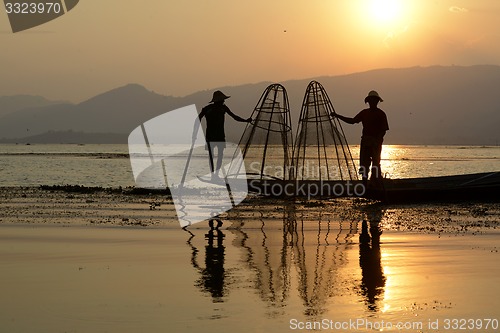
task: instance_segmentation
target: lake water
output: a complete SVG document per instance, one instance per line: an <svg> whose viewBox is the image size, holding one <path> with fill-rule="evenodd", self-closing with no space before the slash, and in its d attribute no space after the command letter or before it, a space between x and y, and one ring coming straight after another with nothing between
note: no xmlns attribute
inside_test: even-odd
<svg viewBox="0 0 500 333"><path fill-rule="evenodd" d="M206 228L182 230L178 228L117 228L38 226L0 226L0 265L3 271L0 280L3 301L0 305L0 321L4 332L214 332L407 332L411 333L458 332L453 325L466 325L468 332L498 332L500 304L498 278L500 271L500 257L498 253L498 233L459 236L385 231L378 242L360 243L361 223L333 220L308 221L299 217L281 224L278 220L247 218L238 226L225 221L231 228L207 234Z"/></svg>
<svg viewBox="0 0 500 333"><path fill-rule="evenodd" d="M459 331L478 332L498 332L500 301L499 211L498 204L472 206L466 203L448 206L394 207L349 208L347 201L337 200L295 202L275 200L248 201L223 216L224 226L220 231L209 231L205 222L183 230L173 216L173 205L166 204L153 211L142 197L125 198L117 194L108 198L57 193L32 196L29 188L24 197L4 188L0 233L0 295L0 332L251 332L455 332ZM2 145L0 149L0 181L3 186L34 186L42 184L77 184L89 186L134 186L126 145ZM500 171L500 147L384 146L382 168L394 178ZM161 220L163 224L157 227L94 225L95 221ZM406 222L417 227L411 231L396 231ZM71 226L79 218L90 225ZM353 145L352 150L356 160L359 147Z"/></svg>
<svg viewBox="0 0 500 333"><path fill-rule="evenodd" d="M67 185L65 184L91 186L116 187L134 186L134 180L128 156L128 145L13 145L0 145L0 186ZM384 145L382 159L382 169L386 176L392 178L405 178L450 175L496 171L500 171L500 147L456 146L412 146ZM354 145L351 149L356 165L359 154L359 146Z"/></svg>

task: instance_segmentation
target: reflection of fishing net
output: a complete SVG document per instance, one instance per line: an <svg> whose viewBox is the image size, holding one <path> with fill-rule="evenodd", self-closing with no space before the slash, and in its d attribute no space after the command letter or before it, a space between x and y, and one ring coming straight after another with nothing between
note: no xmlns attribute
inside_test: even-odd
<svg viewBox="0 0 500 333"><path fill-rule="evenodd" d="M292 156L291 151L291 147L293 147L289 105L288 98L285 88L279 84L272 84L266 88L255 108L252 114L253 123L247 125L239 143L242 150L246 165L247 175L262 179L288 179L288 172Z"/></svg>
<svg viewBox="0 0 500 333"><path fill-rule="evenodd" d="M349 222L344 221L330 220L329 215L322 215L321 210L312 210L305 214L303 210L298 211L295 204L280 206L283 217L283 223L279 223L277 214L272 217L262 212L260 218L233 221L231 232L235 235L233 244L241 248L245 256L245 262L255 275L255 282L254 286L261 300L265 302L266 309L274 314L281 313L285 307L291 304L303 306L304 314L308 316L319 316L328 311L332 296L340 296L343 292L343 288L339 288L345 281L349 281L351 277L344 273L344 269L348 263L348 250L356 240L359 232L357 221Z"/></svg>
<svg viewBox="0 0 500 333"><path fill-rule="evenodd" d="M334 111L333 106L325 90L319 82L313 81L308 85L304 98L299 121L298 128L293 155L293 169L292 167L293 178L300 180L312 179L319 180L353 180L357 179L356 168L342 128L339 120L330 116L330 113Z"/></svg>

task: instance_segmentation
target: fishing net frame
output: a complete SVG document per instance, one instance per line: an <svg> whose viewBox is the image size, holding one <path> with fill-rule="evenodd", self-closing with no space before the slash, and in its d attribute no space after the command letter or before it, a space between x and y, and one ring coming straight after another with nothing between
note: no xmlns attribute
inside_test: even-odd
<svg viewBox="0 0 500 333"><path fill-rule="evenodd" d="M356 168L344 131L340 122L334 115L335 110L331 101L324 87L318 81L311 81L307 87L303 100L292 157L291 179L300 180L311 179L304 175L305 165L307 160L316 160L318 169L318 173L319 179L314 177L314 180L339 180L332 178L331 173L334 164L339 170L340 180L353 180L358 180ZM332 143L335 148L335 154L336 160L330 156L328 156L327 149ZM312 159L309 154L312 146L314 150ZM311 128L316 130L311 132Z"/></svg>
<svg viewBox="0 0 500 333"><path fill-rule="evenodd" d="M291 120L290 113L290 108L287 91L283 85L275 83L270 85L264 90L251 115L252 123L247 124L238 144L242 150L243 160L249 156L253 151L261 152L259 172L248 172L248 167L246 175L264 179L289 180L289 171L292 159L293 139ZM271 156L274 152L271 151L272 144L282 146L278 150L281 156ZM270 174L266 171L274 168L280 170L281 177L274 174ZM278 159L283 161L278 164L273 165L271 162ZM236 173L237 175L242 167L236 167ZM235 170L232 166L231 170Z"/></svg>

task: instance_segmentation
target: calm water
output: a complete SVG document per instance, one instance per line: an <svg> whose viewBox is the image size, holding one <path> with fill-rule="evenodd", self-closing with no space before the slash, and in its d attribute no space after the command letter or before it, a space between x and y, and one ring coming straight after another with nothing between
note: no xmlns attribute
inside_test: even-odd
<svg viewBox="0 0 500 333"><path fill-rule="evenodd" d="M56 185L75 184L89 186L122 187L135 185L128 156L128 149L126 145L0 145L0 186L19 186ZM450 146L404 146L386 145L383 149L383 156L382 167L383 171L389 178L404 178L434 176L495 171L500 171L500 147ZM356 164L358 159L359 146L352 146L351 150Z"/></svg>
<svg viewBox="0 0 500 333"><path fill-rule="evenodd" d="M368 223L364 225L355 215L335 216L313 206L307 212L285 202L269 201L268 205L236 207L225 219L223 230L210 232L204 222L185 230L180 229L177 221L170 219L163 228L59 227L54 225L0 226L0 322L1 332L311 332L457 332L447 320L474 320L475 329L465 330L471 332L498 332L500 302L498 278L500 273L499 238L498 227L475 233L425 234L389 231L380 232L385 223L397 223L394 212L376 209L366 213ZM22 146L0 146L0 178L3 186L30 186L42 184L81 184L91 186L123 186L134 185L126 145L42 145ZM383 169L393 177L430 176L500 170L500 147L384 146ZM120 217L151 212L145 203L115 212ZM354 328L335 328L353 321L359 325ZM154 213L171 214L172 208L163 207ZM489 329L476 329L493 319ZM29 206L29 214L37 214L36 207ZM494 223L487 213L482 219ZM359 147L353 146L352 150L356 157ZM308 325L322 325L313 330Z"/></svg>
<svg viewBox="0 0 500 333"><path fill-rule="evenodd" d="M166 229L94 228L42 226L2 226L0 236L1 291L0 316L3 332L241 332L412 332L456 332L461 330L445 329L446 320L473 319L476 328L493 319L489 329L472 329L467 332L497 332L500 306L498 279L500 272L500 257L498 253L498 234L484 234L479 236L431 235L396 232L384 232L381 236L371 229L372 241L360 242L361 223L344 221L325 217L314 220L305 219L285 209L283 225L279 220L247 218L240 225L225 221L231 228L207 234L207 228L183 230L176 228ZM344 325L352 321L358 324L354 327L338 328L329 325ZM304 329L314 323L323 323L319 329Z"/></svg>

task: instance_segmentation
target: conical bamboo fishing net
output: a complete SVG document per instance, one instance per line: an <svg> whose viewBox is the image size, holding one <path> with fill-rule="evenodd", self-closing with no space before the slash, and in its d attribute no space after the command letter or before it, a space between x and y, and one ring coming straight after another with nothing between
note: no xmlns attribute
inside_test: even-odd
<svg viewBox="0 0 500 333"><path fill-rule="evenodd" d="M291 171L293 178L297 180L353 180L357 179L357 174L355 165L343 130L339 120L331 115L334 110L333 106L325 90L319 82L311 81L307 88L303 102L299 120L298 127L293 154L293 167Z"/></svg>
<svg viewBox="0 0 500 333"><path fill-rule="evenodd" d="M261 179L289 179L289 170L291 162L293 145L289 103L287 93L284 87L279 84L272 84L266 88L258 102L252 114L253 123L247 125L239 143L245 161L247 174L248 178Z"/></svg>

